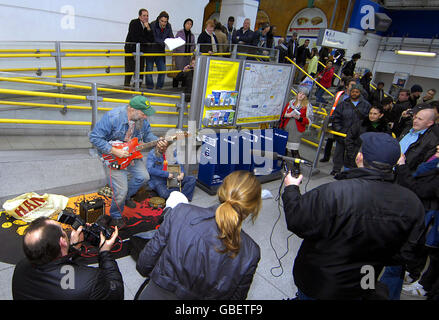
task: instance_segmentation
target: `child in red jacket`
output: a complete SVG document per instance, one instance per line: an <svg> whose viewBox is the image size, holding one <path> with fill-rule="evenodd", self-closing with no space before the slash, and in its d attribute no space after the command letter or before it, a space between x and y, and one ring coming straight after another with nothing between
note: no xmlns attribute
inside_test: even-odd
<svg viewBox="0 0 439 320"><path fill-rule="evenodd" d="M327 89L331 87L332 83L332 79L334 74L334 70L332 61L328 61L324 70L321 71L316 78L316 79L323 87ZM317 88L315 94L316 98L316 102L319 103L327 104L327 102L323 97L323 96L326 91L319 86L317 84Z"/></svg>

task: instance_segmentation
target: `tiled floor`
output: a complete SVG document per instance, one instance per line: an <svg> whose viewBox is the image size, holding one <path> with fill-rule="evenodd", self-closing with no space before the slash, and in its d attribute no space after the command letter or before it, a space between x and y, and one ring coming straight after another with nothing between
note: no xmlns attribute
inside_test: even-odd
<svg viewBox="0 0 439 320"><path fill-rule="evenodd" d="M292 274L293 262L301 243L301 239L289 232L286 228L283 210L279 211L276 199L278 192L280 181L274 181L263 184L262 188L270 191L273 197L263 200L263 208L254 224L250 221L244 221L243 229L259 244L261 251L261 258L248 295L249 300L280 300L294 297L297 290ZM131 301L144 279L136 272L135 261L128 256L117 260L125 282L125 299ZM7 300L12 299L11 288L11 282L14 266L0 262L0 299ZM332 162L319 165L320 173L312 176L307 187L308 191L319 185L333 181L329 173L332 168ZM211 196L197 188L194 195L193 204L204 207L212 205L217 201L215 196ZM304 145L301 150L302 156L308 159L314 159L315 149ZM301 187L303 193L307 179L306 177ZM283 268L279 268L279 257L283 257L280 261ZM402 300L410 298L402 296Z"/></svg>

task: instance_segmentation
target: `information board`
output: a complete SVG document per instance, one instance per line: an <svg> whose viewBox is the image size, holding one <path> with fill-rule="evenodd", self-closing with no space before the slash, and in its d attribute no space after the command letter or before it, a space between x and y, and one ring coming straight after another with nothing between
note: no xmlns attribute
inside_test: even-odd
<svg viewBox="0 0 439 320"><path fill-rule="evenodd" d="M240 66L240 61L235 61L227 59L209 59L206 74L203 104L201 115L201 127L214 127L229 126L233 124L235 115L235 111L238 95L237 86L238 88L238 78Z"/></svg>
<svg viewBox="0 0 439 320"><path fill-rule="evenodd" d="M235 125L241 125L253 123L271 122L279 120L290 90L290 84L292 73L292 65L275 64L246 61L244 64L239 92L237 113L235 117Z"/></svg>

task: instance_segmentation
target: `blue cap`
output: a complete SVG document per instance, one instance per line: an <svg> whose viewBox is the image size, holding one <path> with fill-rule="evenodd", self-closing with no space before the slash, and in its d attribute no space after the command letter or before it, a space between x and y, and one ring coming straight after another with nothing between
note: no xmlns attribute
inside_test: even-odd
<svg viewBox="0 0 439 320"><path fill-rule="evenodd" d="M369 132L361 134L360 138L362 141L361 151L363 155L363 159L370 163L376 162L385 163L394 166L397 162L401 155L401 149L399 144L397 140L387 133Z"/></svg>

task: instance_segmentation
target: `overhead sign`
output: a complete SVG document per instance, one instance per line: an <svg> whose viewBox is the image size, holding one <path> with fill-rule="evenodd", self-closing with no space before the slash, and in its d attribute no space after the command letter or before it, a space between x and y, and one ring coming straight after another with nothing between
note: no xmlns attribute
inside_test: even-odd
<svg viewBox="0 0 439 320"><path fill-rule="evenodd" d="M329 29L321 29L316 43L318 46L322 46L334 48L346 49L348 48L349 40L349 34Z"/></svg>
<svg viewBox="0 0 439 320"><path fill-rule="evenodd" d="M358 29L363 30L375 30L375 13L383 12L383 8L375 2L368 0L360 0L355 2L355 5L353 9L349 27Z"/></svg>

